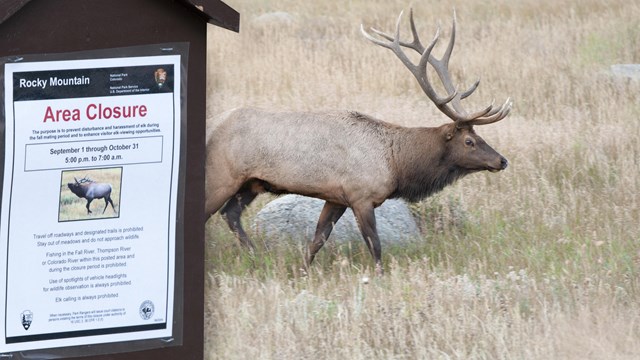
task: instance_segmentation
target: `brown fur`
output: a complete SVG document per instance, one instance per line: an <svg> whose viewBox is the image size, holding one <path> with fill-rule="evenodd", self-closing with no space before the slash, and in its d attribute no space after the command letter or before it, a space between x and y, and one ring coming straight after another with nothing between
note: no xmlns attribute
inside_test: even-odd
<svg viewBox="0 0 640 360"><path fill-rule="evenodd" d="M353 210L364 238L375 260L377 272L381 272L381 249L375 225L374 209L389 198L402 198L415 202L438 191L469 173L484 170L498 171L506 167L507 161L476 135L471 126L462 126L452 123L434 128L407 128L394 125L357 112L280 113L244 108L225 113L208 124L206 176L206 214L211 215L219 211L244 245L252 249L253 245L240 225L240 217L244 208L260 193L265 191L278 194L293 193L319 198L327 201L319 219L315 236L306 258L309 265L330 234L333 227L348 206Z"/></svg>

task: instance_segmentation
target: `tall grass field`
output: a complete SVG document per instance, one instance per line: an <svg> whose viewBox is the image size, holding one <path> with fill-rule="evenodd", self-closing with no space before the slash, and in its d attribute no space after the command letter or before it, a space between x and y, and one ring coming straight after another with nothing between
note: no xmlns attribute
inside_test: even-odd
<svg viewBox="0 0 640 360"><path fill-rule="evenodd" d="M437 126L450 121L426 97L411 74L389 50L371 44L360 33L360 23L392 33L399 11L406 10L400 34L409 39L408 10L411 5L423 44L430 41L441 23L441 42L433 51L439 58L449 37L453 7L457 15L457 39L449 69L462 90L481 78L480 88L464 103L471 111L513 97L513 113L498 123L476 127L476 132L511 162L504 172L471 174L440 193L411 207L421 229L421 237L407 245L383 247L385 277L374 277L373 261L362 241L342 246L328 241L307 273L301 270L305 244L287 239L266 244L259 234L251 234L258 249L252 255L242 249L217 213L206 223L206 359L640 359L640 81L612 74L611 65L640 63L640 3L636 1L503 0L493 1L376 1L225 0L242 14L240 34L209 26L208 75L208 116L245 105L280 110L356 110L402 126ZM272 197L263 194L245 211L245 228L249 228L253 217Z"/></svg>

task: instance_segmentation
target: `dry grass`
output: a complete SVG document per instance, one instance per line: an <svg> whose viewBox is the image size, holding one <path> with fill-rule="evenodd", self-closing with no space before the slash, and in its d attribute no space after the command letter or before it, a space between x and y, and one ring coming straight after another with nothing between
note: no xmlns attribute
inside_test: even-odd
<svg viewBox="0 0 640 360"><path fill-rule="evenodd" d="M299 276L302 246L284 242L276 248L260 248L254 258L240 251L217 215L207 225L208 262L206 351L208 359L371 358L640 359L640 139L640 83L612 78L606 73L613 63L640 63L640 4L627 1L469 1L457 4L458 36L451 69L464 85L482 77L480 88L470 101L476 107L511 96L515 99L513 114L502 122L476 130L511 162L505 173L471 175L435 197L415 206L416 213L424 213L424 240L407 248L384 248L387 276L364 283L360 280L370 274L371 261L363 246L324 248L308 277ZM357 1L227 0L243 15L240 35L210 28L209 115L245 105L282 109L354 109L406 126L437 125L447 121L422 95L413 78L390 52L365 42L359 33L360 22L390 30L405 2ZM413 5L423 41L431 38L436 21L442 21L446 40L453 4L429 1ZM452 203L469 215L464 222L435 227L428 210ZM265 19L261 15L285 10L290 17ZM248 211L254 214L261 204L257 204Z"/></svg>

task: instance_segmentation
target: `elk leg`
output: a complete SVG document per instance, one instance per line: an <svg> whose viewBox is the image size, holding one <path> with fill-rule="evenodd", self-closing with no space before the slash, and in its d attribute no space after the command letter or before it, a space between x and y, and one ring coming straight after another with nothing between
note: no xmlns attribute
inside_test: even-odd
<svg viewBox="0 0 640 360"><path fill-rule="evenodd" d="M213 190L206 194L207 197L205 205L205 214L207 218L220 210L237 192L240 186L230 186L228 187L220 188Z"/></svg>
<svg viewBox="0 0 640 360"><path fill-rule="evenodd" d="M108 196L106 196L105 199L105 206L103 210L103 214L104 214L109 204L110 202L112 206L115 212L115 208L113 207L113 203L110 197Z"/></svg>
<svg viewBox="0 0 640 360"><path fill-rule="evenodd" d="M110 199L110 195L107 199L108 199L108 201L111 205L114 212L116 212L114 204L111 198ZM105 207L105 211L108 205L106 203ZM104 211L103 212L104 214Z"/></svg>
<svg viewBox="0 0 640 360"><path fill-rule="evenodd" d="M241 224L241 216L243 211L255 198L259 194L250 190L244 189L235 194L224 206L220 211L221 216L224 218L230 228L236 235L242 245L250 249L254 249L255 247L251 240L248 237Z"/></svg>
<svg viewBox="0 0 640 360"><path fill-rule="evenodd" d="M92 213L92 211L90 209L90 203L91 203L93 199L87 199L87 203L86 206L88 213Z"/></svg>
<svg viewBox="0 0 640 360"><path fill-rule="evenodd" d="M375 214L373 206L369 205L365 205L352 208L364 240L375 261L375 268L376 274L381 276L383 272L381 256L381 247L377 231L376 224Z"/></svg>
<svg viewBox="0 0 640 360"><path fill-rule="evenodd" d="M308 252L306 256L305 263L307 267L312 263L315 256L325 243L333 229L336 223L344 213L347 207L326 201L320 215L313 240L309 246Z"/></svg>

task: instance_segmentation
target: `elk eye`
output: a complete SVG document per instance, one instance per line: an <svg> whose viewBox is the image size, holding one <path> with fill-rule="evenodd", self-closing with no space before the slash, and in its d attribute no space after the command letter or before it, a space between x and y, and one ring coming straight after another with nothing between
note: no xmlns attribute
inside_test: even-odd
<svg viewBox="0 0 640 360"><path fill-rule="evenodd" d="M466 145L469 146L473 146L474 144L472 140L470 139L466 139L465 142Z"/></svg>

